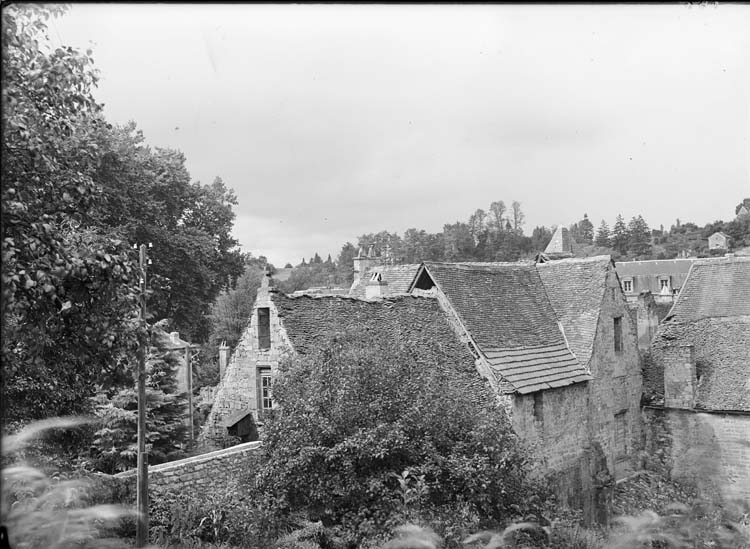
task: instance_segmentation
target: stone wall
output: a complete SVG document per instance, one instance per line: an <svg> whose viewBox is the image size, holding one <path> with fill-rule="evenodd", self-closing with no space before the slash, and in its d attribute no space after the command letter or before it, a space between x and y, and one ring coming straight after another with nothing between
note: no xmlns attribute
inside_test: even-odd
<svg viewBox="0 0 750 549"><path fill-rule="evenodd" d="M587 416L590 425L591 441L599 444L607 460L607 467L617 479L628 475L637 465L637 456L641 439L641 425L640 402L642 387L641 365L636 324L630 314L615 271L610 270L607 276L589 367L594 378L590 385L591 389ZM615 317L621 317L622 341L622 350L618 351L614 349L614 321Z"/></svg>
<svg viewBox="0 0 750 549"><path fill-rule="evenodd" d="M661 359L664 371L664 405L669 408L692 409L695 403L696 375L696 364L692 345L686 344L682 345L667 345L662 348Z"/></svg>
<svg viewBox="0 0 750 549"><path fill-rule="evenodd" d="M542 457L547 468L553 471L559 471L575 467L589 440L586 416L588 408L588 383L579 383L568 386L524 395L514 395L513 400L512 422L514 430Z"/></svg>
<svg viewBox="0 0 750 549"><path fill-rule="evenodd" d="M660 469L674 479L693 483L704 490L718 489L725 497L732 499L737 498L750 502L750 415L711 413L650 407L646 407L643 412L644 416L646 452L650 459L649 467Z"/></svg>
<svg viewBox="0 0 750 549"><path fill-rule="evenodd" d="M167 492L173 492L202 498L209 494L220 495L236 488L242 472L248 470L254 454L261 444L260 442L250 442L229 448L159 465L150 466L148 474L149 496L152 500ZM125 502L135 501L137 471L133 469L113 476L125 488L120 493Z"/></svg>

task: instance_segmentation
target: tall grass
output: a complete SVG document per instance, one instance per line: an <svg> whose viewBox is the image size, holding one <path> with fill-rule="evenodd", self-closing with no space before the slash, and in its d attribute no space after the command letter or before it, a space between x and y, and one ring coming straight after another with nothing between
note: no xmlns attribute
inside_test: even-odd
<svg viewBox="0 0 750 549"><path fill-rule="evenodd" d="M2 494L0 502L0 519L7 528L9 545L15 549L119 548L132 546L128 541L118 538L112 533L123 518L134 513L122 506L98 502L101 498L91 482L83 478L64 479L57 475L50 476L40 469L18 458L25 447L51 429L67 429L83 425L88 420L79 418L53 418L32 423L14 435L2 437Z"/></svg>

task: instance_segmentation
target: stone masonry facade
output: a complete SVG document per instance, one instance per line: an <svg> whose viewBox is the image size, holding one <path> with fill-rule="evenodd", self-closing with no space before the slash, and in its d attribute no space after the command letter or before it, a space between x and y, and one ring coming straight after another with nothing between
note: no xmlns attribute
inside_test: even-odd
<svg viewBox="0 0 750 549"><path fill-rule="evenodd" d="M236 488L242 473L249 469L254 455L260 446L260 442L252 442L176 461L148 467L149 499L153 501L168 492L183 494L200 499L212 494L222 495ZM114 481L123 487L119 492L124 502L132 503L135 499L137 470L133 469L113 476Z"/></svg>
<svg viewBox="0 0 750 549"><path fill-rule="evenodd" d="M645 407L644 411L646 452L652 461L650 465L659 468L671 478L697 484L704 489L718 489L725 498L742 500L750 502L750 415L709 413L678 409L666 409L659 407Z"/></svg>
<svg viewBox="0 0 750 549"><path fill-rule="evenodd" d="M291 352L291 346L283 325L279 321L278 312L270 296L266 280L258 292L248 329L246 329L232 356L224 377L217 388L212 408L200 437L201 442L210 448L220 448L228 446L233 442L228 436L225 422L229 418L245 411L252 413L257 423L261 423L263 419L258 416L258 397L259 369L269 368L274 375L278 370L279 362ZM259 308L268 308L270 319L270 349L260 349L258 334L258 312Z"/></svg>

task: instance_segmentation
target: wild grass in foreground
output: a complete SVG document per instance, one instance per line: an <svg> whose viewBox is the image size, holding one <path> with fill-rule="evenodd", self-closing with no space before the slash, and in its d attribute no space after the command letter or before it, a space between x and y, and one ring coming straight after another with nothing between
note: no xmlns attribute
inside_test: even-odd
<svg viewBox="0 0 750 549"><path fill-rule="evenodd" d="M14 549L123 548L133 545L127 540L119 539L114 533L122 518L133 514L127 507L96 502L99 497L91 482L84 479L63 479L58 476L50 476L32 465L14 459L26 446L50 429L71 428L85 423L86 419L68 418L53 418L32 423L16 434L2 438L2 456L4 465L2 469L2 498L0 508L0 519L7 528L9 545Z"/></svg>

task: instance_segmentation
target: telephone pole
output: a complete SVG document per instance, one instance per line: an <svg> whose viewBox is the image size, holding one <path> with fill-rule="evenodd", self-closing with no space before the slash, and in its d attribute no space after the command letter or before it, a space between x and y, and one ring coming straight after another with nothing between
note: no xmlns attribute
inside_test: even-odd
<svg viewBox="0 0 750 549"><path fill-rule="evenodd" d="M142 548L148 544L149 517L148 488L148 461L146 451L146 357L150 337L148 332L141 335L138 351L138 367L137 378L138 408L137 441L138 445L137 456L137 503L138 519L136 531L136 548ZM146 310L147 266L150 262L146 256L146 244L141 244L139 253L141 302L140 313L141 327L145 326L147 330Z"/></svg>

